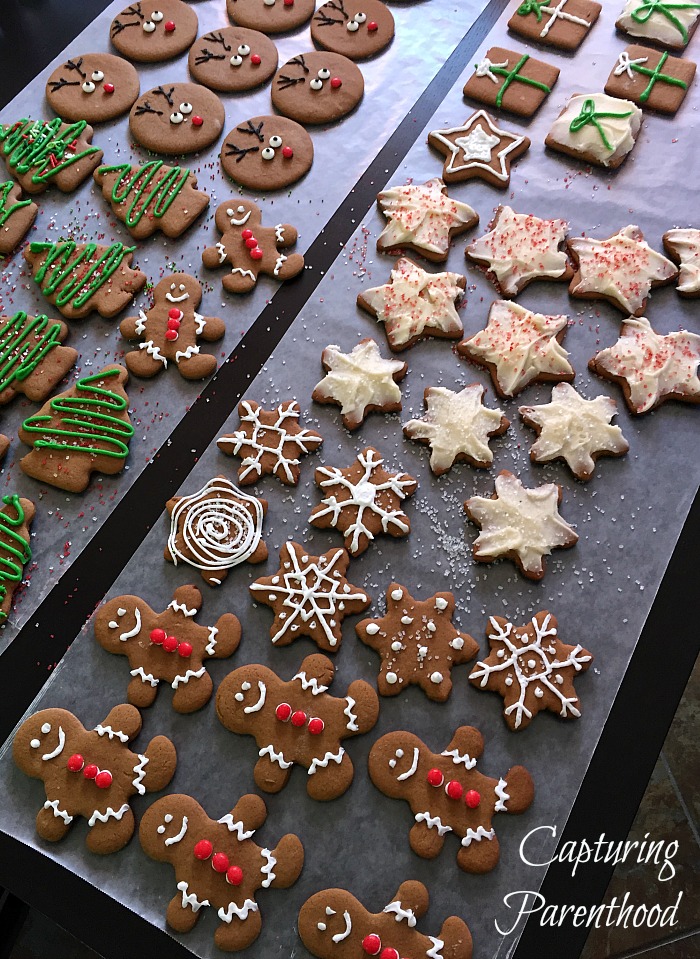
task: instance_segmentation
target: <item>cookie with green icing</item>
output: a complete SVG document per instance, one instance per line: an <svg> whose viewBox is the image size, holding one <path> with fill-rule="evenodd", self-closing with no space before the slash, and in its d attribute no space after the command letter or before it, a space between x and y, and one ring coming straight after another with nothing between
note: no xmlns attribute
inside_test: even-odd
<svg viewBox="0 0 700 959"><path fill-rule="evenodd" d="M568 51L575 51L581 44L598 18L602 9L601 4L590 0L525 0L517 8L508 22L508 30L530 41Z"/></svg>
<svg viewBox="0 0 700 959"><path fill-rule="evenodd" d="M19 185L12 180L0 184L0 255L8 255L13 251L27 233L36 218L38 211L38 206L32 201L28 199L22 199L22 191Z"/></svg>
<svg viewBox="0 0 700 959"><path fill-rule="evenodd" d="M695 76L696 64L692 61L684 58L669 56L668 51L661 52L642 45L632 44L620 53L605 85L605 93L613 97L624 98L644 107L668 114L675 114L683 102Z"/></svg>
<svg viewBox="0 0 700 959"><path fill-rule="evenodd" d="M84 119L67 124L60 116L50 121L45 121L22 118L11 124L0 125L0 154L4 160L8 170L27 194L40 194L53 185L63 192L71 192L89 177L102 160L103 151L91 144L93 130Z"/></svg>
<svg viewBox="0 0 700 959"><path fill-rule="evenodd" d="M523 117L531 117L549 95L560 74L559 68L534 58L527 53L520 53L500 47L491 47L474 67L474 72L463 89L464 96L482 103L502 109Z"/></svg>
<svg viewBox="0 0 700 959"><path fill-rule="evenodd" d="M44 401L77 361L78 354L75 349L60 345L69 333L65 323L50 319L45 315L31 316L22 311L18 311L12 316L0 316L0 406L10 403L20 392L32 401Z"/></svg>
<svg viewBox="0 0 700 959"><path fill-rule="evenodd" d="M15 590L20 586L25 566L31 560L32 554L30 543L30 528L35 515L35 507L32 501L19 497L16 493L2 496L2 507L0 507L0 623L4 622L9 614Z"/></svg>

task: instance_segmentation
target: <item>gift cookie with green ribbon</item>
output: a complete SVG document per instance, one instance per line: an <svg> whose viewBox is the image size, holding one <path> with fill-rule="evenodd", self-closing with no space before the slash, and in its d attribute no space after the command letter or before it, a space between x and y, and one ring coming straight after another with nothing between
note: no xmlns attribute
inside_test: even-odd
<svg viewBox="0 0 700 959"><path fill-rule="evenodd" d="M600 4L591 0L525 0L517 8L508 22L508 27L511 32L530 41L573 52L579 47L598 18L602 8Z"/></svg>
<svg viewBox="0 0 700 959"><path fill-rule="evenodd" d="M630 100L613 98L604 93L574 94L553 124L545 140L547 146L557 151L577 158L589 163L612 169L619 167L634 146L642 122L642 111Z"/></svg>
<svg viewBox="0 0 700 959"><path fill-rule="evenodd" d="M491 47L487 52L474 66L474 72L463 89L464 96L523 117L531 117L548 96L559 75L558 68L525 54L498 47Z"/></svg>
<svg viewBox="0 0 700 959"><path fill-rule="evenodd" d="M627 98L642 107L674 115L681 105L695 76L696 64L688 59L670 56L667 51L661 52L642 45L630 45L618 55L618 59L609 76L604 89L611 96Z"/></svg>
<svg viewBox="0 0 700 959"><path fill-rule="evenodd" d="M698 24L700 16L700 3L683 0L649 0L645 3L640 0L628 0L615 24L618 29L632 36L643 38L674 50L683 50L689 41Z"/></svg>

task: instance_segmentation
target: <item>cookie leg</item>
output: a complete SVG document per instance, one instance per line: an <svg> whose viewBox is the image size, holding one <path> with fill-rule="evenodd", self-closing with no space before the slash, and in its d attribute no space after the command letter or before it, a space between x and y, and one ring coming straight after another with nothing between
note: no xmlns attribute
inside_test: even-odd
<svg viewBox="0 0 700 959"><path fill-rule="evenodd" d="M127 808L123 815L118 820L110 816L103 822L98 819L89 830L86 840L87 847L93 852L100 854L107 854L115 852L123 848L129 841L133 834L135 826L135 819L131 808Z"/></svg>
<svg viewBox="0 0 700 959"><path fill-rule="evenodd" d="M139 708L145 708L151 706L155 700L157 695L157 683L154 687L150 682L144 680L137 674L130 682L127 689L127 699L129 703Z"/></svg>
<svg viewBox="0 0 700 959"><path fill-rule="evenodd" d="M304 259L302 255L294 253L288 256L281 266L277 273L277 278L281 280L287 280L292 278L301 272L304 268Z"/></svg>
<svg viewBox="0 0 700 959"><path fill-rule="evenodd" d="M480 874L491 871L498 863L500 856L500 848L498 840L495 835L491 840L472 841L468 846L462 846L457 855L457 865L465 872Z"/></svg>
<svg viewBox="0 0 700 959"><path fill-rule="evenodd" d="M349 787L353 779L354 771L352 762L348 754L344 753L340 763L330 760L325 767L321 766L317 767L313 775L309 775L307 783L307 792L312 799L323 801L334 799L343 794Z"/></svg>
<svg viewBox="0 0 700 959"><path fill-rule="evenodd" d="M244 271L232 272L223 277L222 284L225 290L232 293L247 293L254 289L257 282L257 276L253 275L252 271L246 270Z"/></svg>
<svg viewBox="0 0 700 959"><path fill-rule="evenodd" d="M191 380L203 379L216 371L217 365L216 357L206 354L197 353L187 358L180 359L177 365L180 374L185 378Z"/></svg>
<svg viewBox="0 0 700 959"><path fill-rule="evenodd" d="M288 780L290 773L290 769L284 769L276 763L272 762L268 756L261 756L254 768L254 779L257 786L262 790L269 793L277 793L284 787Z"/></svg>
<svg viewBox="0 0 700 959"><path fill-rule="evenodd" d="M163 362L157 360L145 350L132 351L126 354L124 360L129 371L134 375L143 378L151 378L166 368Z"/></svg>
<svg viewBox="0 0 700 959"><path fill-rule="evenodd" d="M409 832L409 840L411 848L416 854L426 859L432 859L438 856L442 849L444 844L444 835L441 836L437 828L429 828L425 822L416 822Z"/></svg>
<svg viewBox="0 0 700 959"><path fill-rule="evenodd" d="M457 917L451 916L444 921L438 937L444 944L444 955L454 959L472 959L472 939L470 931L464 921Z"/></svg>
<svg viewBox="0 0 700 959"><path fill-rule="evenodd" d="M36 818L36 829L38 834L47 841L53 842L61 840L67 833L70 827L70 823L66 823L64 819L61 815L54 815L53 808L42 808L39 812Z"/></svg>
<svg viewBox="0 0 700 959"><path fill-rule="evenodd" d="M185 714L191 713L203 707L210 699L213 689L213 682L210 675L206 672L200 677L191 677L186 684L179 684L174 693L172 703L173 707L178 713Z"/></svg>
<svg viewBox="0 0 700 959"><path fill-rule="evenodd" d="M199 918L199 911L195 912L190 906L183 906L183 896L179 893L173 897L168 906L166 914L166 920L169 926L178 932L183 933L189 932L195 925Z"/></svg>
<svg viewBox="0 0 700 959"><path fill-rule="evenodd" d="M239 951L251 945L259 936L261 929L262 922L258 908L253 909L249 907L246 917L242 919L234 915L230 922L224 922L220 924L215 933L215 943L218 948L224 951Z"/></svg>

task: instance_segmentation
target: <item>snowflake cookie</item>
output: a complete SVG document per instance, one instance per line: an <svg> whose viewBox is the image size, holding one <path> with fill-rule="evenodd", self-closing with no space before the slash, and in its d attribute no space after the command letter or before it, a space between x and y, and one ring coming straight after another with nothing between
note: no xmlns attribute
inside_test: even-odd
<svg viewBox="0 0 700 959"><path fill-rule="evenodd" d="M679 264L680 270L677 292L683 297L695 297L700 296L700 229L672 229L663 234L664 247L673 261Z"/></svg>
<svg viewBox="0 0 700 959"><path fill-rule="evenodd" d="M374 447L368 447L359 453L354 463L347 468L321 467L316 469L315 482L325 494L310 516L310 524L322 529L332 527L338 529L345 537L345 547L354 558L364 552L380 532L396 537L405 537L410 531L410 520L400 508L402 501L417 490L417 480L405 473L391 473L384 468L382 455Z"/></svg>
<svg viewBox="0 0 700 959"><path fill-rule="evenodd" d="M534 114L551 92L560 72L558 68L532 57L526 53L521 54L505 48L491 47L475 66L475 71L463 89L464 96L526 118Z"/></svg>
<svg viewBox="0 0 700 959"><path fill-rule="evenodd" d="M499 842L491 823L495 812L522 813L531 805L534 797L534 786L529 772L523 766L515 766L498 780L483 775L474 768L483 751L485 741L477 728L463 725L457 729L447 748L440 753L434 753L414 734L404 731L391 732L381 737L371 748L368 763L370 778L380 791L391 798L407 800L416 821L409 833L410 847L418 855L429 860L437 857L443 848L445 834L452 832L461 842L456 862L462 870L472 873L486 873L496 866L500 857Z"/></svg>
<svg viewBox="0 0 700 959"><path fill-rule="evenodd" d="M240 428L232 433L221 436L217 441L218 448L228 455L241 457L241 464L238 470L238 480L241 485L248 485L256 482L266 475L275 475L284 485L297 486L300 475L300 456L317 450L323 444L323 438L317 431L300 427L298 423L300 412L299 404L295 401L282 402L274 410L267 410L254 401L244 400L239 403Z"/></svg>
<svg viewBox="0 0 700 959"><path fill-rule="evenodd" d="M455 606L454 595L449 592L440 592L423 601L414 599L406 588L395 582L388 587L386 598L387 611L384 617L377 619L365 619L356 626L356 632L361 641L381 654L382 662L378 682L379 694L386 696L398 695L410 685L418 685L432 701L443 702L447 700L452 690L451 670L453 666L468 662L478 654L478 645L470 635L458 632L452 624Z"/></svg>
<svg viewBox="0 0 700 959"><path fill-rule="evenodd" d="M592 0L525 0L517 8L508 22L508 30L524 38L544 45L572 52L579 47L600 15L602 5Z"/></svg>
<svg viewBox="0 0 700 959"><path fill-rule="evenodd" d="M525 577L538 580L544 576L545 569L543 557L550 554L553 548L569 548L578 541L578 535L559 513L558 506L562 497L562 488L556 484L545 484L536 488L526 488L516 476L504 470L495 478L495 491L492 497L475 496L464 502L465 510L470 520L480 527L481 531L473 546L474 559L483 562L491 562L500 557L512 559Z"/></svg>
<svg viewBox="0 0 700 959"><path fill-rule="evenodd" d="M610 169L618 168L635 145L642 121L642 112L631 100L615 98L604 93L573 94L545 137L545 145L561 153Z"/></svg>
<svg viewBox="0 0 700 959"><path fill-rule="evenodd" d="M424 418L409 420L403 427L404 434L410 439L429 445L431 450L430 465L432 472L437 476L444 474L458 461L464 461L475 467L487 468L493 464L493 454L488 444L490 437L504 433L510 424L500 409L489 409L483 405L484 387L477 383L467 386L458 393L443 387L430 387L424 391L424 400L427 410Z"/></svg>
<svg viewBox="0 0 700 959"><path fill-rule="evenodd" d="M375 341L367 337L358 343L349 354L343 353L337 345L330 345L323 350L322 363L327 375L313 389L312 400L322 404L334 404L340 406L343 425L350 431L360 426L370 411L389 413L401 411L401 393L398 384L407 373L408 364L383 358Z"/></svg>
<svg viewBox="0 0 700 959"><path fill-rule="evenodd" d="M168 906L166 916L168 926L180 933L187 933L196 925L202 907L209 906L216 909L220 923L214 935L215 946L224 951L239 951L251 945L260 934L262 921L255 894L260 889L276 888L287 889L295 883L303 867L304 851L301 841L295 834L284 835L274 849L260 847L251 838L267 819L267 809L262 797L252 794L242 796L231 811L218 820L211 819L195 799L183 794L171 794L150 805L139 827L139 838L145 853L154 860L169 863L173 866L178 889Z"/></svg>
<svg viewBox="0 0 700 959"><path fill-rule="evenodd" d="M700 4L681 0L650 0L646 2L639 0L626 0L625 5L616 23L618 29L632 36L639 37L654 41L665 47L681 50L686 46L697 26L700 15Z"/></svg>
<svg viewBox="0 0 700 959"><path fill-rule="evenodd" d="M300 669L290 681L284 681L264 665L247 665L232 672L220 684L216 697L216 712L221 723L232 732L253 736L259 748L259 758L254 771L255 784L266 793L277 793L285 786L295 762L308 770L307 793L311 798L323 801L337 798L349 788L354 773L352 761L340 743L344 739L367 732L373 728L378 718L379 706L377 694L368 683L358 679L351 683L344 698L333 697L327 691L336 670L326 655L314 654L302 660Z"/></svg>
<svg viewBox="0 0 700 959"><path fill-rule="evenodd" d="M445 183L460 182L475 178L483 179L492 186L505 188L510 184L511 163L529 149L531 142L527 136L512 133L499 127L491 116L483 109L472 114L461 126L431 131L428 135L428 144L445 157L442 176Z"/></svg>
<svg viewBox="0 0 700 959"><path fill-rule="evenodd" d="M504 717L511 730L516 731L526 728L537 713L543 710L549 710L569 719L581 717L580 702L574 688L574 679L577 674L588 669L593 659L592 655L580 645L572 646L563 643L558 634L556 618L546 611L540 611L523 627L515 626L506 619L498 616L490 617L487 633L491 654L483 661L479 661L470 673L470 681L477 688L495 691L504 698Z"/></svg>

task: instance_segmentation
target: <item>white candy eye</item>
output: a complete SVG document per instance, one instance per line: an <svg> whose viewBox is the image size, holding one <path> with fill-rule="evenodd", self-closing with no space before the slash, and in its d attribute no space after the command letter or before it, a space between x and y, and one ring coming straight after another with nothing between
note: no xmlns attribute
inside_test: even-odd
<svg viewBox="0 0 700 959"><path fill-rule="evenodd" d="M353 18L356 23L361 24L365 22L367 18L366 13L362 12L358 12Z"/></svg>
<svg viewBox="0 0 700 959"><path fill-rule="evenodd" d="M250 54L250 46L246 44L243 44L238 47L238 53L242 56L246 56Z"/></svg>
<svg viewBox="0 0 700 959"><path fill-rule="evenodd" d="M243 62L242 56L237 55L233 55L230 59L230 64L235 67L239 67Z"/></svg>
<svg viewBox="0 0 700 959"><path fill-rule="evenodd" d="M188 115L192 112L193 108L192 104L188 102L184 102L179 105L179 111L184 115Z"/></svg>
<svg viewBox="0 0 700 959"><path fill-rule="evenodd" d="M42 725L41 730L42 733L47 734L51 731L52 727L50 723L47 722Z"/></svg>
<svg viewBox="0 0 700 959"><path fill-rule="evenodd" d="M347 32L357 32L359 29L359 23L354 20L350 20L346 25Z"/></svg>
<svg viewBox="0 0 700 959"><path fill-rule="evenodd" d="M152 20L157 23L163 20L164 16L163 12L157 10L152 12L151 17Z"/></svg>
<svg viewBox="0 0 700 959"><path fill-rule="evenodd" d="M82 85L82 89L86 94L90 94L94 92L96 88L94 83L91 81L85 81Z"/></svg>
<svg viewBox="0 0 700 959"><path fill-rule="evenodd" d="M269 145L272 147L277 148L282 145L282 138L277 135L272 135L269 140Z"/></svg>
<svg viewBox="0 0 700 959"><path fill-rule="evenodd" d="M321 68L318 72L318 76L321 80L325 80L330 78L330 70L327 68Z"/></svg>
<svg viewBox="0 0 700 959"><path fill-rule="evenodd" d="M100 70L95 70L92 74L92 80L96 82L101 82L104 78L104 72Z"/></svg>
<svg viewBox="0 0 700 959"><path fill-rule="evenodd" d="M175 112L171 113L170 118L170 123L175 124L179 124L183 122L184 118L181 112Z"/></svg>
<svg viewBox="0 0 700 959"><path fill-rule="evenodd" d="M265 160L272 160L275 155L275 150L269 147L265 147L261 153L261 157Z"/></svg>
<svg viewBox="0 0 700 959"><path fill-rule="evenodd" d="M323 86L322 80L318 79L319 78L315 78L310 81L309 87L314 91L321 90Z"/></svg>
<svg viewBox="0 0 700 959"><path fill-rule="evenodd" d="M268 6L272 6L275 4L276 0L263 0L264 5Z"/></svg>
<svg viewBox="0 0 700 959"><path fill-rule="evenodd" d="M144 32L149 33L155 32L156 26L152 21L148 20L143 23L142 28Z"/></svg>

